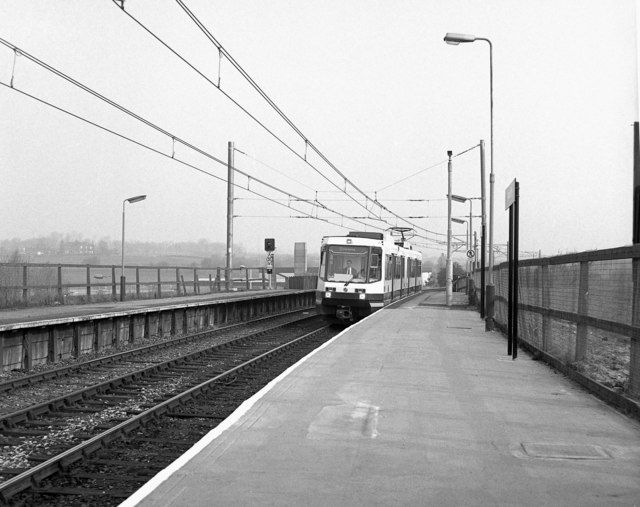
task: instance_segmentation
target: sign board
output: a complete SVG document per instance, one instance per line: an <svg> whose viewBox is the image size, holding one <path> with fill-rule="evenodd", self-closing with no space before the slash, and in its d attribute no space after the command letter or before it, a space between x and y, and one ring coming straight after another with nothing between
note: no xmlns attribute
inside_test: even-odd
<svg viewBox="0 0 640 507"><path fill-rule="evenodd" d="M505 193L505 210L509 209L509 208L515 201L515 196L516 180L514 179L510 185L506 188Z"/></svg>
<svg viewBox="0 0 640 507"><path fill-rule="evenodd" d="M466 251L466 256L471 259L471 258L475 257L475 251L470 249Z"/></svg>
<svg viewBox="0 0 640 507"><path fill-rule="evenodd" d="M268 275L272 274L273 270L274 259L274 255L272 251L271 251L267 253L266 260L266 269Z"/></svg>

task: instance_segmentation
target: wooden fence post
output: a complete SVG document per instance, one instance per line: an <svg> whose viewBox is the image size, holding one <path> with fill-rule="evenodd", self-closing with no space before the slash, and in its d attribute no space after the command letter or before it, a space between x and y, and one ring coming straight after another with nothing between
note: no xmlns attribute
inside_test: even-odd
<svg viewBox="0 0 640 507"><path fill-rule="evenodd" d="M588 302L589 280L589 261L580 261L578 297L578 316L588 317ZM586 359L588 338L588 326L584 323L578 322L577 326L576 341L573 361L580 361Z"/></svg>
<svg viewBox="0 0 640 507"><path fill-rule="evenodd" d="M193 273L194 279L193 283L194 289L194 295L200 294L199 293L199 283L197 271L197 268L194 268Z"/></svg>
<svg viewBox="0 0 640 507"><path fill-rule="evenodd" d="M162 292L161 273L161 268L157 268L157 297L160 298L162 297Z"/></svg>
<svg viewBox="0 0 640 507"><path fill-rule="evenodd" d="M546 263L541 266L541 305L546 311L550 310L550 287L549 268L549 264ZM552 319L547 312L542 315L542 350L546 352L548 351L551 338L551 323Z"/></svg>
<svg viewBox="0 0 640 507"><path fill-rule="evenodd" d="M136 276L136 295L138 299L140 296L140 277L139 268L140 267L136 266L136 272L135 270Z"/></svg>
<svg viewBox="0 0 640 507"><path fill-rule="evenodd" d="M246 284L246 290L249 291L250 289L250 283L249 272L249 268L245 268Z"/></svg>
<svg viewBox="0 0 640 507"><path fill-rule="evenodd" d="M263 266L261 269L262 283L262 289L265 290L266 288L266 270Z"/></svg>
<svg viewBox="0 0 640 507"><path fill-rule="evenodd" d="M218 267L216 269L216 281L217 291L220 292L221 290L221 269L222 268Z"/></svg>
<svg viewBox="0 0 640 507"><path fill-rule="evenodd" d="M116 273L115 267L116 266L112 265L111 273L112 283L112 298L117 301L116 282L116 278L115 271Z"/></svg>
<svg viewBox="0 0 640 507"><path fill-rule="evenodd" d="M64 302L62 284L62 266L59 265L57 269L57 284L58 300L62 305Z"/></svg>
<svg viewBox="0 0 640 507"><path fill-rule="evenodd" d="M86 265L86 282L87 284L86 289L86 293L87 303L91 303L91 280L90 265Z"/></svg>
<svg viewBox="0 0 640 507"><path fill-rule="evenodd" d="M23 303L27 304L28 298L28 269L27 264L23 265L23 284L22 295Z"/></svg>
<svg viewBox="0 0 640 507"><path fill-rule="evenodd" d="M176 268L176 285L177 295L180 296L180 269L178 268Z"/></svg>

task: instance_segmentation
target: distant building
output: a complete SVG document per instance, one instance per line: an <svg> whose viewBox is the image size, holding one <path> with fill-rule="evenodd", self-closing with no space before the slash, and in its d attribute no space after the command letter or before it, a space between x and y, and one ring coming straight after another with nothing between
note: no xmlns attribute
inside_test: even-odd
<svg viewBox="0 0 640 507"><path fill-rule="evenodd" d="M66 255L94 255L95 251L93 242L76 241L68 242L60 242L60 248L59 253Z"/></svg>
<svg viewBox="0 0 640 507"><path fill-rule="evenodd" d="M295 242L294 245L294 274L298 276L303 275L307 272L307 260L306 243L302 242Z"/></svg>

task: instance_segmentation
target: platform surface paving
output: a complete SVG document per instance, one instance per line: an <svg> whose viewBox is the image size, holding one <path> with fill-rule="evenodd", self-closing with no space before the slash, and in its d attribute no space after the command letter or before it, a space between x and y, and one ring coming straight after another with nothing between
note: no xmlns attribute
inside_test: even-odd
<svg viewBox="0 0 640 507"><path fill-rule="evenodd" d="M515 362L506 356L506 339L498 332L487 333L477 313L462 307L448 309L437 305L433 293L424 293L395 308L382 310L342 333L268 386L181 458L138 491L122 505L182 505L640 505L640 424L622 415L548 367L522 352Z"/></svg>
<svg viewBox="0 0 640 507"><path fill-rule="evenodd" d="M260 290L229 292L220 292L196 295L155 299L130 299L126 301L107 301L96 303L47 306L7 309L0 309L0 331L32 325L47 325L77 320L88 320L123 315L133 312L141 312L153 310L163 310L216 302L255 298L271 295L284 294L297 291L288 290Z"/></svg>

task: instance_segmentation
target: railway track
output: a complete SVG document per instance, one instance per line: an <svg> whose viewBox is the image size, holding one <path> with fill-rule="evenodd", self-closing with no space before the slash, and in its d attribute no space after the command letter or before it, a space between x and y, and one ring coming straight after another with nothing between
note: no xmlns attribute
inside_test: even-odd
<svg viewBox="0 0 640 507"><path fill-rule="evenodd" d="M6 393L21 388L37 384L44 381L68 376L76 372L91 369L95 367L120 361L137 355L141 355L177 345L181 343L187 343L200 339L214 336L234 330L249 329L256 325L263 325L269 322L278 321L294 320L305 316L312 309L308 308L283 313L279 313L247 321L222 326L208 330L176 337L165 340L160 339L144 340L150 343L110 354L105 352L95 359L86 360L81 357L67 365L58 367L45 367L40 371L33 373L16 372L5 379L0 379L0 393Z"/></svg>
<svg viewBox="0 0 640 507"><path fill-rule="evenodd" d="M88 503L114 505L133 492L161 467L166 466L230 413L244 400L281 371L337 332L328 329L315 317L268 329L144 368L40 403L3 416L0 434L0 446L4 460L0 472L0 500L18 505L38 505L42 504L71 505ZM126 442L118 452L113 446L115 441ZM136 454L134 458L124 459L121 452ZM162 426L169 434L159 437ZM90 487L86 484L98 483L100 487Z"/></svg>
<svg viewBox="0 0 640 507"><path fill-rule="evenodd" d="M160 341L156 340L141 346L110 354L104 354L94 359L86 360L81 357L71 363L61 367L47 368L32 374L18 374L0 383L0 421L8 413L36 404L36 400L42 391L41 384L46 383L49 396L55 392L61 397L70 392L77 390L81 385L96 384L122 374L126 371L135 372L142 368L144 364L160 363L174 357L179 357L191 351L206 348L212 344L221 343L256 331L272 324L276 325L304 318L310 314L306 309L266 317Z"/></svg>

